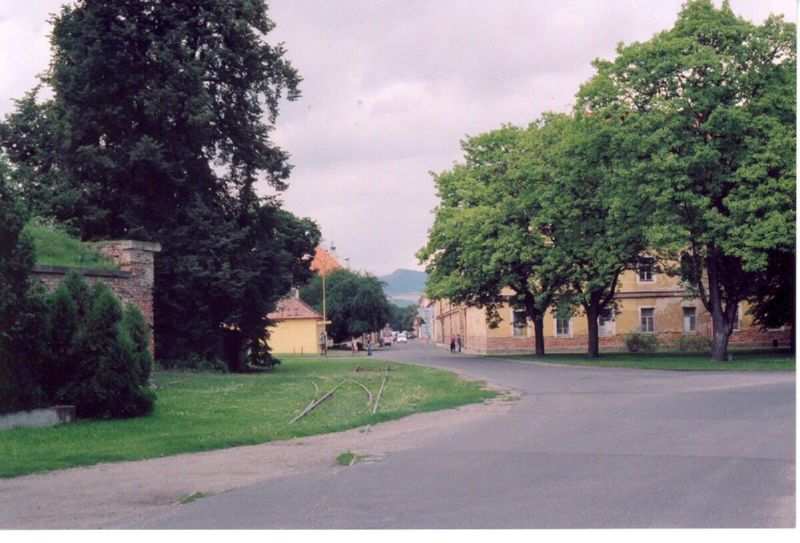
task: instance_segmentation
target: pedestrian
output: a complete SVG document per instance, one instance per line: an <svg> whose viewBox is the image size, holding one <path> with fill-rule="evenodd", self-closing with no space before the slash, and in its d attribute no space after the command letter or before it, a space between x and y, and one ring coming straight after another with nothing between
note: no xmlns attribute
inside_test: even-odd
<svg viewBox="0 0 800 543"><path fill-rule="evenodd" d="M454 354L455 353L456 341L455 336L451 334L450 339L450 350L451 354Z"/></svg>
<svg viewBox="0 0 800 543"><path fill-rule="evenodd" d="M327 347L326 334L323 332L321 332L319 338L320 354L324 356L326 355L327 351Z"/></svg>
<svg viewBox="0 0 800 543"><path fill-rule="evenodd" d="M456 340L458 351L458 353L461 353L462 347L462 338L459 333Z"/></svg>

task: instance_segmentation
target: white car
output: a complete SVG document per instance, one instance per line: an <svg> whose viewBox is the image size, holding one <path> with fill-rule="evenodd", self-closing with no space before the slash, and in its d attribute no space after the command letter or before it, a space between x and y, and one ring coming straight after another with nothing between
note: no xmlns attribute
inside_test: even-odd
<svg viewBox="0 0 800 543"><path fill-rule="evenodd" d="M402 333L398 334L396 341L398 343L407 343L408 340L407 337L405 333Z"/></svg>

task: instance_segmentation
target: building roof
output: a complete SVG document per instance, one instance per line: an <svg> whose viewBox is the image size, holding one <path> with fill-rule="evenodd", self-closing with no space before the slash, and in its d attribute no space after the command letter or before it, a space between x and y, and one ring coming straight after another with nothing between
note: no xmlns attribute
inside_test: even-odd
<svg viewBox="0 0 800 543"><path fill-rule="evenodd" d="M336 269L342 269L343 267L330 252L327 251L320 246L315 247L315 254L310 266L311 271L321 272L325 276L330 272Z"/></svg>
<svg viewBox="0 0 800 543"><path fill-rule="evenodd" d="M297 297L291 296L280 300L277 305L276 311L268 314L268 319L273 320L304 319L317 319L322 320L323 316Z"/></svg>

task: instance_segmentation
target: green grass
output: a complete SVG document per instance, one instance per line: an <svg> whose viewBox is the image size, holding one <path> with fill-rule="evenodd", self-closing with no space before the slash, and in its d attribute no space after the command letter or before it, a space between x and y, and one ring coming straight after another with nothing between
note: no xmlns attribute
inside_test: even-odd
<svg viewBox="0 0 800 543"><path fill-rule="evenodd" d="M43 265L111 270L118 268L113 262L102 257L87 244L70 235L58 227L37 222L31 222L25 226L24 231L32 237L36 255L36 264Z"/></svg>
<svg viewBox="0 0 800 543"><path fill-rule="evenodd" d="M0 477L12 477L30 473L107 462L144 459L189 452L210 450L338 431L402 417L413 413L438 410L482 401L495 396L495 392L485 390L480 383L462 380L450 372L379 360L349 359L291 358L269 373L239 375L227 374L166 372L157 374L158 396L154 413L149 417L112 421L81 421L58 427L31 429L17 428L0 432ZM349 383L340 387L332 397L292 425L288 424L314 397L318 398L344 379L350 379L356 364L366 369L353 377L377 396L387 363L392 367L377 412L373 415L364 390L357 385Z"/></svg>
<svg viewBox="0 0 800 543"><path fill-rule="evenodd" d="M207 497L207 494L200 492L196 492L182 497L179 501L180 504L186 504L191 503L197 500L202 498Z"/></svg>
<svg viewBox="0 0 800 543"><path fill-rule="evenodd" d="M589 359L580 354L549 354L544 357L536 357L532 355L507 355L499 358L558 364L604 367L616 367L684 371L795 371L795 356L784 350L754 350L752 351L729 351L734 360L722 362L711 361L708 353L665 352L645 353L603 353L599 359Z"/></svg>
<svg viewBox="0 0 800 543"><path fill-rule="evenodd" d="M349 466L354 463L359 461L365 457L364 455L359 455L348 451L339 455L338 454L336 461L338 465L345 466Z"/></svg>

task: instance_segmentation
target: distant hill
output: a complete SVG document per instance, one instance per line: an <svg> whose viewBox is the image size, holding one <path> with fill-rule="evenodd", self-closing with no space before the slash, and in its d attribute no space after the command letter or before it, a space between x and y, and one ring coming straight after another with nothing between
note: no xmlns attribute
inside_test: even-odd
<svg viewBox="0 0 800 543"><path fill-rule="evenodd" d="M402 307L417 303L419 298L424 291L427 275L423 272L406 269L398 269L388 275L380 276L379 279L385 283L384 290L387 297L395 304Z"/></svg>

